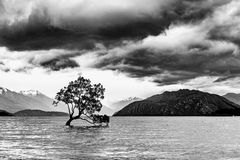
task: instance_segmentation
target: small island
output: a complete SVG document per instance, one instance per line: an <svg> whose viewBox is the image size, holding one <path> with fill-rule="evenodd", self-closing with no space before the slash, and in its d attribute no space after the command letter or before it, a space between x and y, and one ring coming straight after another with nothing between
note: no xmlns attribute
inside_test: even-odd
<svg viewBox="0 0 240 160"><path fill-rule="evenodd" d="M202 92L197 90L182 89L178 91L168 92L168 91L161 94L155 95L144 100L140 101L133 102L114 114L114 116L240 116L240 106L232 102L221 96L215 94L211 94L206 92Z"/></svg>

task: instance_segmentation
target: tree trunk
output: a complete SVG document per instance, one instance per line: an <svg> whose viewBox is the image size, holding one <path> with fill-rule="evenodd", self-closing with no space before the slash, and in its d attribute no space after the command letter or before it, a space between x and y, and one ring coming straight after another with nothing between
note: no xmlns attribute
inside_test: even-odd
<svg viewBox="0 0 240 160"><path fill-rule="evenodd" d="M65 126L66 124L66 126L70 126L70 125L72 121L73 120L75 119L71 118L66 122Z"/></svg>
<svg viewBox="0 0 240 160"><path fill-rule="evenodd" d="M80 115L73 117L69 117L71 118L67 121L65 125L70 126L71 122L76 119L79 119L80 117Z"/></svg>
<svg viewBox="0 0 240 160"><path fill-rule="evenodd" d="M74 117L71 115L70 116L69 120L67 121L65 125L70 126L71 122L76 119L79 119L81 115L81 114L80 110L78 115Z"/></svg>

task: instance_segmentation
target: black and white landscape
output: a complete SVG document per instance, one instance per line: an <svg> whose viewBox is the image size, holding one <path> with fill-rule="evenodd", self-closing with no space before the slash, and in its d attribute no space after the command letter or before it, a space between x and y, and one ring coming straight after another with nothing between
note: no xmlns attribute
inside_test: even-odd
<svg viewBox="0 0 240 160"><path fill-rule="evenodd" d="M5 0L0 0L0 159L172 159L180 160L189 159L240 159L240 118L240 1L235 0L59 0Z"/></svg>

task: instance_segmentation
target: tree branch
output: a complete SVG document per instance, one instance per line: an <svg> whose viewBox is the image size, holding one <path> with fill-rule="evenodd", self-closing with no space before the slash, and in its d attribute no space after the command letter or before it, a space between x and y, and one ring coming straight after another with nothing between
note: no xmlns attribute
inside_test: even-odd
<svg viewBox="0 0 240 160"><path fill-rule="evenodd" d="M72 103L71 102L71 107L73 112L74 112L74 108Z"/></svg>
<svg viewBox="0 0 240 160"><path fill-rule="evenodd" d="M72 110L72 114L71 114L73 117L74 113L74 109L76 108L73 108L73 104L71 103L72 108L71 106Z"/></svg>
<svg viewBox="0 0 240 160"><path fill-rule="evenodd" d="M94 123L89 121L89 120L79 117L79 119L81 119L87 121L89 123L94 124Z"/></svg>
<svg viewBox="0 0 240 160"><path fill-rule="evenodd" d="M68 108L68 110L70 118L71 118L72 114L71 115L69 104L67 104Z"/></svg>
<svg viewBox="0 0 240 160"><path fill-rule="evenodd" d="M81 112L79 107L79 117L82 113L83 114L84 109L81 109Z"/></svg>
<svg viewBox="0 0 240 160"><path fill-rule="evenodd" d="M83 113L85 116L92 120L94 120L92 118L87 115L88 114Z"/></svg>

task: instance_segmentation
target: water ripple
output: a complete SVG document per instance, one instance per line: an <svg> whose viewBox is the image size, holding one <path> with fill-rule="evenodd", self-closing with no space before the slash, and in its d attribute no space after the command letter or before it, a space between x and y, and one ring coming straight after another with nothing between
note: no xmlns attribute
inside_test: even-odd
<svg viewBox="0 0 240 160"><path fill-rule="evenodd" d="M87 126L87 124L77 121L73 122L74 127L67 127L63 125L66 120L66 117L0 117L0 159L169 159L182 160L189 159L193 160L210 159L230 159L240 159L240 119L237 117L131 117L115 117L111 118L111 123L109 127L101 127Z"/></svg>

